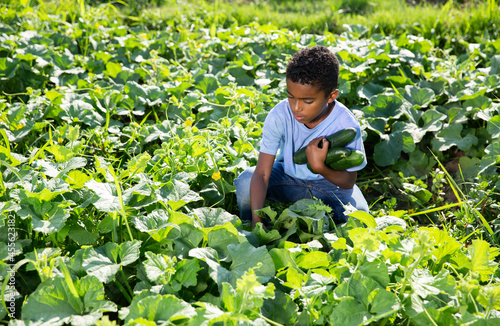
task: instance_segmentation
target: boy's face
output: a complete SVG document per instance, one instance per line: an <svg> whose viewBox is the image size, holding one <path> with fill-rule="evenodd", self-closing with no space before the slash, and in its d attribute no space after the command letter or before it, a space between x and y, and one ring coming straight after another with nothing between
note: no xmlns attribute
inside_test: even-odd
<svg viewBox="0 0 500 326"><path fill-rule="evenodd" d="M295 83L287 79L286 81L287 87L288 99L293 115L298 122L305 124L306 127L313 128L326 118L333 108L333 103L337 97L339 92L335 90L328 94L316 87L308 84Z"/></svg>

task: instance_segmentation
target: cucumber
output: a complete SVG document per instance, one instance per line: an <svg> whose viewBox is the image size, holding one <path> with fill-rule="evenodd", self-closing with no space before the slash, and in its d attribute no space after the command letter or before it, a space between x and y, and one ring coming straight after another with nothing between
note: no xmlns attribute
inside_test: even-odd
<svg viewBox="0 0 500 326"><path fill-rule="evenodd" d="M329 167L335 170L344 170L361 165L362 164L364 160L364 156L362 152L357 150L352 150L354 151L351 151L350 155L337 161L330 164L329 163Z"/></svg>
<svg viewBox="0 0 500 326"><path fill-rule="evenodd" d="M325 137L329 143L329 148L342 147L350 143L355 138L356 134L356 128L349 127L336 132L332 134ZM295 152L293 156L293 160L295 164L307 164L306 146ZM319 146L321 149L323 142L319 142Z"/></svg>
<svg viewBox="0 0 500 326"><path fill-rule="evenodd" d="M308 161L307 163L307 167L310 171L311 172L314 174L319 174L313 170Z"/></svg>
<svg viewBox="0 0 500 326"><path fill-rule="evenodd" d="M348 128L343 129L325 137L329 143L329 147L331 148L336 147L343 147L353 141L357 133L356 129L352 127L348 127ZM322 146L322 141L319 145L320 149Z"/></svg>
<svg viewBox="0 0 500 326"><path fill-rule="evenodd" d="M347 148L343 147L333 147L329 149L325 160L325 164L328 165L337 161L343 158L345 158L349 156L351 152L351 150Z"/></svg>
<svg viewBox="0 0 500 326"><path fill-rule="evenodd" d="M349 156L351 152L351 150L347 148L343 147L335 147L329 149L325 160L325 164L329 166L331 164ZM310 171L315 174L317 174L311 167L309 163L310 162L307 162L307 166Z"/></svg>

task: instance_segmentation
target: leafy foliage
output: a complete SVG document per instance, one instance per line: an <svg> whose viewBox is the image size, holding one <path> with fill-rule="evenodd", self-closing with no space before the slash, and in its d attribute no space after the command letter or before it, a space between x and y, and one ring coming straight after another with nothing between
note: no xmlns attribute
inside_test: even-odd
<svg viewBox="0 0 500 326"><path fill-rule="evenodd" d="M397 38L381 35L361 39L362 26L350 26L345 34L303 34L256 23L221 27L188 21L152 29L114 19L113 5L57 7L43 2L34 7L25 1L0 5L0 145L1 281L6 285L10 278L10 254L17 282L9 291L19 308L12 324L70 324L85 325L110 323L143 324L330 324L476 324L499 322L498 247L500 228L496 222L498 179L496 174L500 156L498 120L499 113L498 40L486 35L476 42L464 42L467 51L458 57L441 50L431 40L408 34ZM315 44L325 44L338 54L341 64L340 97L360 120L370 163L359 184L369 195L382 197L384 206L370 213L349 211L349 222L335 226L330 208L311 198L289 205L266 207L258 212L270 222L268 228L259 225L253 230L237 217L233 181L245 168L255 164L263 123L269 109L284 96L284 72L288 58L298 49ZM463 175L474 178L474 187L458 186L441 162L448 164L457 158ZM440 213L440 227L418 225L412 217L424 215L431 218ZM386 189L390 188L413 207L407 210L397 209L397 198ZM447 184L459 203L448 204L444 198ZM10 239L11 229L15 229L16 241ZM4 306L0 316L9 319Z"/></svg>

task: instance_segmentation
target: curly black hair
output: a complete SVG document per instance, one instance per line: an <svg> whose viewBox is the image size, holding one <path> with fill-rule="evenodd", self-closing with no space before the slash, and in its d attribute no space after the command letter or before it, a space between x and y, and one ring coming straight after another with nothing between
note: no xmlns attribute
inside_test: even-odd
<svg viewBox="0 0 500 326"><path fill-rule="evenodd" d="M334 53L324 46L315 46L313 47L305 48L294 54L287 65L286 74L286 78L295 83L306 84L317 87L327 95L338 87L339 67L339 62Z"/></svg>

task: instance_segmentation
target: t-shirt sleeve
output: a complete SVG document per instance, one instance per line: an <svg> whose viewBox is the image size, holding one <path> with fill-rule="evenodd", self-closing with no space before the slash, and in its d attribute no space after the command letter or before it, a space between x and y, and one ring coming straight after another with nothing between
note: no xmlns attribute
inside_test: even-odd
<svg viewBox="0 0 500 326"><path fill-rule="evenodd" d="M279 116L277 110L271 110L265 120L263 130L260 148L260 152L267 154L276 155L280 147L280 143L283 137L283 125Z"/></svg>

